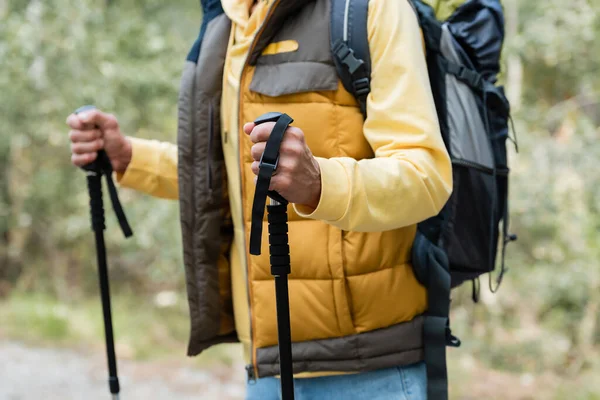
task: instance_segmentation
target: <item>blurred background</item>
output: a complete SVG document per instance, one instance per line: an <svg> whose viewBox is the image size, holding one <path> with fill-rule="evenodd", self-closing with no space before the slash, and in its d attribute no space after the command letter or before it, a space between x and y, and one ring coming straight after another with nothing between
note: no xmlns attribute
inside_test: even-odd
<svg viewBox="0 0 600 400"><path fill-rule="evenodd" d="M71 166L65 117L78 106L90 103L116 114L126 135L176 141L176 110L178 82L183 61L198 32L202 12L196 0L0 0L0 399L107 399L105 356L93 241L88 214L88 198L84 173ZM452 317L453 331L464 341L461 349L449 349L451 393L453 399L600 399L600 134L600 0L505 0L507 36L503 77L512 105L520 152L511 151L511 230L519 234L519 241L509 246L507 256L508 273L498 294L491 295L483 278L480 303L472 303L470 285L454 292ZM188 326L177 202L153 199L124 189L119 193L136 236L125 241L107 204L107 236L116 342L125 399L242 399L244 391L243 368L238 345L220 346L192 359L185 357Z"/></svg>

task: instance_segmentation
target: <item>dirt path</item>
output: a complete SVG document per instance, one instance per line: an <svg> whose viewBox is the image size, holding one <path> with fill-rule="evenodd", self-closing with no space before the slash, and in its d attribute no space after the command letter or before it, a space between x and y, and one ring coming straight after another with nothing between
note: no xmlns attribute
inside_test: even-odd
<svg viewBox="0 0 600 400"><path fill-rule="evenodd" d="M73 399L98 400L110 400L106 378L106 367L104 353L87 353L65 349L35 348L15 342L2 341L0 345L0 400L69 400ZM208 369L193 368L186 365L185 360L181 362L138 362L119 360L119 373L123 400L148 400L157 399L184 400L193 399L238 400L244 398L244 370L242 365L220 366Z"/></svg>

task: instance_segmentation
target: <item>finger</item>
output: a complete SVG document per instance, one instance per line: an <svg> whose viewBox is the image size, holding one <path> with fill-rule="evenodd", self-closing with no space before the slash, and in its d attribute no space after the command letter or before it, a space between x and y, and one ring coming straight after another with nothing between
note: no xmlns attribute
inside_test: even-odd
<svg viewBox="0 0 600 400"><path fill-rule="evenodd" d="M71 144L71 149L73 154L79 154L94 153L103 148L104 142L102 139L98 139L90 142L79 142Z"/></svg>
<svg viewBox="0 0 600 400"><path fill-rule="evenodd" d="M280 148L280 153L290 155L294 157L298 157L301 156L304 150L304 145L297 139L292 139L289 137L284 139Z"/></svg>
<svg viewBox="0 0 600 400"><path fill-rule="evenodd" d="M256 175L258 175L259 169L259 162L257 161L253 161L251 165L251 168L252 172Z"/></svg>
<svg viewBox="0 0 600 400"><path fill-rule="evenodd" d="M70 140L74 143L79 142L91 142L98 139L102 137L102 132L96 128L91 130L71 130L69 133Z"/></svg>
<svg viewBox="0 0 600 400"><path fill-rule="evenodd" d="M66 121L66 124L72 129L79 130L84 128L84 124L82 122L78 117L76 114L71 114L67 117Z"/></svg>
<svg viewBox="0 0 600 400"><path fill-rule="evenodd" d="M252 142L256 143L261 142L266 142L268 139L275 124L274 122L269 122L255 126L250 134L250 138Z"/></svg>
<svg viewBox="0 0 600 400"><path fill-rule="evenodd" d="M249 122L245 124L244 123L243 129L244 133L245 133L249 135L252 131L256 125L254 122Z"/></svg>
<svg viewBox="0 0 600 400"><path fill-rule="evenodd" d="M251 149L251 154L253 159L259 162L264 152L266 146L266 142L261 142L253 145Z"/></svg>
<svg viewBox="0 0 600 400"><path fill-rule="evenodd" d="M119 126L116 118L114 115L105 113L96 109L83 112L84 113L77 114L78 119L87 126L97 126L101 129L115 129Z"/></svg>
<svg viewBox="0 0 600 400"><path fill-rule="evenodd" d="M97 153L93 152L95 153L77 154L72 154L71 158L72 164L76 165L74 166L82 167L92 162L96 159L97 155Z"/></svg>

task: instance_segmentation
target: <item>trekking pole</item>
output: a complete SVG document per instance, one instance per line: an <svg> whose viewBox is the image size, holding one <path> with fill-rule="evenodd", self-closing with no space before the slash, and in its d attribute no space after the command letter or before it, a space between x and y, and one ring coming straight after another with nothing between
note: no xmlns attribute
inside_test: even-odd
<svg viewBox="0 0 600 400"><path fill-rule="evenodd" d="M278 331L278 339L282 400L294 400L294 390L291 335L289 301L288 276L291 272L288 238L288 218L287 209L288 201L276 192L269 190L270 180L277 167L279 156L279 150L286 128L294 121L289 115L278 113L266 113L254 121L256 125L267 122L276 122L266 145L259 167L259 171L253 205L250 241L250 253L254 255L260 255L261 249L262 226L267 196L271 198L270 203L267 207L269 236L269 245L271 272L275 281L276 310Z"/></svg>
<svg viewBox="0 0 600 400"><path fill-rule="evenodd" d="M112 177L112 166L104 150L99 150L96 160L82 168L86 171L88 189L90 200L90 209L92 230L94 231L97 257L99 284L103 313L109 379L108 377L109 388L113 400L119 400L120 387L117 372L117 363L114 346L109 280L104 237L105 221L102 193L102 175L105 175L113 208L125 237L132 237L132 232L120 203ZM76 114L95 109L95 106L83 106L76 110Z"/></svg>

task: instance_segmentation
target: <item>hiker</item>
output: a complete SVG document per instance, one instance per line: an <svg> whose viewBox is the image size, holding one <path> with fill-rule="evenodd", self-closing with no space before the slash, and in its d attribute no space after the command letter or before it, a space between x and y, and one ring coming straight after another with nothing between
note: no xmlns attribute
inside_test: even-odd
<svg viewBox="0 0 600 400"><path fill-rule="evenodd" d="M411 251L418 223L439 213L452 192L452 166L442 138L430 86L421 32L414 10L407 0L370 0L368 12L368 41L371 57L370 91L365 110L340 82L333 59L330 40L331 0L302 1L298 0L203 0L204 19L199 37L188 56L181 82L177 145L124 135L115 116L96 109L68 117L73 165L82 166L94 161L98 149L105 149L121 186L168 199L179 199L184 259L191 324L188 355L193 356L215 344L241 341L247 366L247 400L277 400L279 389L275 296L269 268L268 240L263 240L261 256L250 256L248 245L255 177L273 122L257 126L252 122L262 114L276 110L288 114L295 120L284 136L278 165L270 187L289 201L289 236L291 263L289 289L296 399L425 399L427 381L423 355L423 314L427 308L427 291L416 279L411 263Z"/></svg>

